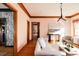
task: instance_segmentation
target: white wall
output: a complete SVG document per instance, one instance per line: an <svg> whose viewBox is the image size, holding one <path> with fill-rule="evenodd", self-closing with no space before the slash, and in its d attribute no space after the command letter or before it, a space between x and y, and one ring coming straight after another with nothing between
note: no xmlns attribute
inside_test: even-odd
<svg viewBox="0 0 79 59"><path fill-rule="evenodd" d="M15 4L11 3L12 6L17 9L18 12L17 17L18 15L17 20L17 51L20 51L22 49L20 48L24 48L23 47L27 42L27 20L29 20L29 18L24 11L20 8L18 4Z"/></svg>
<svg viewBox="0 0 79 59"><path fill-rule="evenodd" d="M68 18L66 22L63 23L65 24L60 24L64 22L59 23L61 22L57 22L58 18L31 18L30 21L33 22L40 22L40 37L45 36L47 34L48 30L49 23L51 27L54 28L60 28L61 27L65 29L65 35L71 35L71 20L69 19ZM31 36L30 35L30 37L31 37Z"/></svg>

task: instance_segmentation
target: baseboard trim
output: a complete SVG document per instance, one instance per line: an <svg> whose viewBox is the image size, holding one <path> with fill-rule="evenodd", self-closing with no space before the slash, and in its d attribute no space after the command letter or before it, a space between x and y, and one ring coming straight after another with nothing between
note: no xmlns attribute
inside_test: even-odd
<svg viewBox="0 0 79 59"><path fill-rule="evenodd" d="M17 53L19 53L25 46L26 45L28 44L26 43Z"/></svg>

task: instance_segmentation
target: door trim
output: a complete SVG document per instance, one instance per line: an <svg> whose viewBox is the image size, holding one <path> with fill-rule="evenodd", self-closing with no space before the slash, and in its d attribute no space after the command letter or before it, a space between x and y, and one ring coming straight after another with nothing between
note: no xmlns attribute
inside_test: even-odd
<svg viewBox="0 0 79 59"><path fill-rule="evenodd" d="M2 3L13 11L13 15L14 27L14 47L13 51L14 53L12 54L17 55L17 10L9 3Z"/></svg>
<svg viewBox="0 0 79 59"><path fill-rule="evenodd" d="M31 36L33 41L33 25L38 25L38 39L40 36L40 22L31 22L31 24L32 28L31 26L32 30L31 28L32 33ZM35 23L37 24L32 24Z"/></svg>
<svg viewBox="0 0 79 59"><path fill-rule="evenodd" d="M27 21L27 44L28 44L30 40L29 41L30 37L29 38L30 34L30 32L29 34L30 30L30 23L31 22Z"/></svg>

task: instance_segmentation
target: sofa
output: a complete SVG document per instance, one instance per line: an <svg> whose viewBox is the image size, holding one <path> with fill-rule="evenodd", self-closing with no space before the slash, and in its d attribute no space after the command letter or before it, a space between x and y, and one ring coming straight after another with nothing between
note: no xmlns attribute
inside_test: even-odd
<svg viewBox="0 0 79 59"><path fill-rule="evenodd" d="M34 54L36 56L79 56L79 49L75 47L70 49L70 51L68 51L63 47L67 47L61 43L63 42L60 42L56 44L52 44L48 43L48 38L40 37L42 38L38 38L35 49ZM60 49L61 47L61 51Z"/></svg>
<svg viewBox="0 0 79 59"><path fill-rule="evenodd" d="M37 41L36 47L34 53L35 56L66 56L66 53L62 51L59 50L59 45L57 44L53 44L53 45L48 43L48 39L46 38L41 37L41 39L40 37Z"/></svg>

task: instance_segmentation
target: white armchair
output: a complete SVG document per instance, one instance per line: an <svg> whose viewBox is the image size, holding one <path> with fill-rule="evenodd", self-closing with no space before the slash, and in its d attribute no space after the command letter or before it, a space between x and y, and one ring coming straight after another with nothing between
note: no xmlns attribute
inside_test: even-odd
<svg viewBox="0 0 79 59"><path fill-rule="evenodd" d="M36 55L34 56L65 56L66 54L66 53L59 50L59 46L56 44L52 45L51 46L45 38L39 38L37 41L37 42L34 54Z"/></svg>

